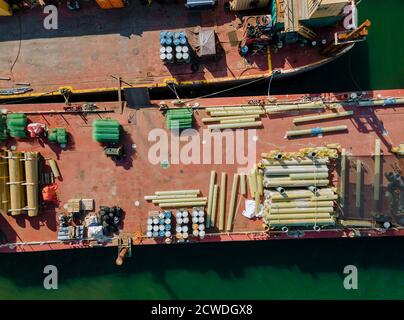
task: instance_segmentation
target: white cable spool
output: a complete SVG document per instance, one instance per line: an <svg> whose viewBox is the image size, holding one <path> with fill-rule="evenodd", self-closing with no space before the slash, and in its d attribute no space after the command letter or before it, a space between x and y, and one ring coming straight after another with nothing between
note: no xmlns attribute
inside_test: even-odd
<svg viewBox="0 0 404 320"><path fill-rule="evenodd" d="M184 218L183 219L183 224L188 224L189 223L189 219L190 218L186 217Z"/></svg>
<svg viewBox="0 0 404 320"><path fill-rule="evenodd" d="M153 219L149 218L147 220L147 225L152 225L153 223Z"/></svg>
<svg viewBox="0 0 404 320"><path fill-rule="evenodd" d="M172 47L168 46L170 47L166 47L165 49L166 53L172 53L173 51Z"/></svg>
<svg viewBox="0 0 404 320"><path fill-rule="evenodd" d="M205 225L204 224L200 224L198 227L199 230L202 231L205 229Z"/></svg>
<svg viewBox="0 0 404 320"><path fill-rule="evenodd" d="M147 225L147 231L152 231L153 230L153 226L151 225Z"/></svg>
<svg viewBox="0 0 404 320"><path fill-rule="evenodd" d="M205 231L200 231L199 234L200 239L203 239L205 235Z"/></svg>
<svg viewBox="0 0 404 320"><path fill-rule="evenodd" d="M199 220L197 216L196 218L195 215L192 219L192 223L194 224L198 223Z"/></svg>
<svg viewBox="0 0 404 320"><path fill-rule="evenodd" d="M197 210L193 210L192 213L192 217L197 217L198 215L198 211Z"/></svg>
<svg viewBox="0 0 404 320"><path fill-rule="evenodd" d="M183 46L182 49L183 54L184 53L188 53L189 51L189 50L188 46Z"/></svg>
<svg viewBox="0 0 404 320"><path fill-rule="evenodd" d="M182 232L188 232L188 226L183 226L182 228Z"/></svg>
<svg viewBox="0 0 404 320"><path fill-rule="evenodd" d="M176 229L176 233L181 233L182 229L182 227L181 226L177 226Z"/></svg>
<svg viewBox="0 0 404 320"><path fill-rule="evenodd" d="M383 223L383 227L386 229L389 229L391 226L390 222L387 221Z"/></svg>
<svg viewBox="0 0 404 320"><path fill-rule="evenodd" d="M156 218L153 219L153 224L158 224L159 222L160 221Z"/></svg>
<svg viewBox="0 0 404 320"><path fill-rule="evenodd" d="M187 53L182 53L182 56L183 60L188 60L189 58L189 54Z"/></svg>
<svg viewBox="0 0 404 320"><path fill-rule="evenodd" d="M197 237L199 235L199 231L197 230L193 230L193 234L192 232L193 236Z"/></svg>
<svg viewBox="0 0 404 320"><path fill-rule="evenodd" d="M160 54L166 53L166 47L162 46L161 48L160 46Z"/></svg>
<svg viewBox="0 0 404 320"><path fill-rule="evenodd" d="M176 59L178 60L182 60L183 56L184 55L180 52L177 52L176 55Z"/></svg>
<svg viewBox="0 0 404 320"><path fill-rule="evenodd" d="M199 215L200 217L204 217L205 213L204 210L199 210Z"/></svg>
<svg viewBox="0 0 404 320"><path fill-rule="evenodd" d="M183 223L183 219L181 218L177 218L176 221L177 224L182 224Z"/></svg>
<svg viewBox="0 0 404 320"><path fill-rule="evenodd" d="M189 235L187 234L189 233L186 232L182 233L182 235L183 239L187 239Z"/></svg>
<svg viewBox="0 0 404 320"><path fill-rule="evenodd" d="M165 217L163 212L160 212L159 215L159 219L164 219L164 217Z"/></svg>
<svg viewBox="0 0 404 320"><path fill-rule="evenodd" d="M170 231L166 231L165 233L165 237L168 237L166 238L171 237L171 232Z"/></svg>
<svg viewBox="0 0 404 320"><path fill-rule="evenodd" d="M153 232L151 231L147 231L146 236L150 238L151 237L153 236Z"/></svg>
<svg viewBox="0 0 404 320"><path fill-rule="evenodd" d="M182 51L182 46L176 46L175 49L176 53L181 53Z"/></svg>
<svg viewBox="0 0 404 320"><path fill-rule="evenodd" d="M159 230L159 225L155 225L154 224L153 229L154 232L158 232Z"/></svg>
<svg viewBox="0 0 404 320"><path fill-rule="evenodd" d="M201 224L205 222L205 221L204 217L199 217L198 222Z"/></svg>
<svg viewBox="0 0 404 320"><path fill-rule="evenodd" d="M160 225L159 227L159 231L164 231L165 229L165 225Z"/></svg>
<svg viewBox="0 0 404 320"><path fill-rule="evenodd" d="M173 55L171 53L167 53L166 56L166 57L168 61L172 61L173 59Z"/></svg>
<svg viewBox="0 0 404 320"><path fill-rule="evenodd" d="M161 53L160 56L160 58L163 62L166 58L166 54L165 53Z"/></svg>
<svg viewBox="0 0 404 320"><path fill-rule="evenodd" d="M171 219L167 218L165 220L165 224L171 224Z"/></svg>
<svg viewBox="0 0 404 320"><path fill-rule="evenodd" d="M187 211L183 211L182 213L182 217L184 218L188 217L188 212Z"/></svg>
<svg viewBox="0 0 404 320"><path fill-rule="evenodd" d="M182 216L182 215L181 211L176 211L176 218L181 218Z"/></svg>
<svg viewBox="0 0 404 320"><path fill-rule="evenodd" d="M158 237L159 234L158 231L154 231L152 234L153 237Z"/></svg>

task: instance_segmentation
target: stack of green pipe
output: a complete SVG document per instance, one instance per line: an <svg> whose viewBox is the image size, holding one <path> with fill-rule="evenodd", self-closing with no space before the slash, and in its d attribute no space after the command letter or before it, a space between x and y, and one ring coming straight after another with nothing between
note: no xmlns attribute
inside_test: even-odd
<svg viewBox="0 0 404 320"><path fill-rule="evenodd" d="M26 136L26 132L27 118L25 114L23 113L9 113L11 114L7 114L7 128L11 137L20 138L25 138Z"/></svg>
<svg viewBox="0 0 404 320"><path fill-rule="evenodd" d="M118 121L110 119L98 119L93 121L93 139L98 142L103 143L118 143L120 139L121 126Z"/></svg>
<svg viewBox="0 0 404 320"><path fill-rule="evenodd" d="M193 119L193 115L192 110L188 109L184 109L182 108L180 109L171 109L167 111L166 116L166 124L168 129L181 129L192 128Z"/></svg>
<svg viewBox="0 0 404 320"><path fill-rule="evenodd" d="M6 119L7 119L6 115L2 114L1 116L0 114L0 141L2 141L7 140L8 136L7 123Z"/></svg>
<svg viewBox="0 0 404 320"><path fill-rule="evenodd" d="M67 132L65 128L53 128L50 132L48 138L50 142L52 142L60 144L67 144Z"/></svg>

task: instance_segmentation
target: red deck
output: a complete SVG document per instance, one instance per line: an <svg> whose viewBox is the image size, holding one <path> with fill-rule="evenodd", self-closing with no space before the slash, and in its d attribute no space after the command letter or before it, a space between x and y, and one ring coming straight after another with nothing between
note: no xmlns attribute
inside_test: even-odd
<svg viewBox="0 0 404 320"><path fill-rule="evenodd" d="M203 197L208 195L210 170L228 173L227 201L229 202L232 176L241 166L237 164L174 164L172 158L168 169L163 168L158 164L149 163L148 152L153 144L148 137L152 129L161 128L163 132L170 133L165 127L165 118L157 108L133 109L126 108L121 115L117 103L99 103L97 106L117 109L115 113L88 115L84 118L78 115L28 115L29 120L45 123L50 127L66 127L71 138L67 151L46 145L42 145L31 139L9 141L5 147L16 145L19 151L38 151L46 158L58 158L58 163L63 179L57 182L60 205L56 210L42 211L38 217L30 218L25 215L14 217L4 214L0 216L0 228L5 234L9 243L22 243L16 246L0 246L1 252L44 250L80 247L87 247L89 243L57 243L57 213L63 212L63 203L72 198L95 198L96 210L101 205L120 205L125 211L123 232L133 234L140 226L145 230L147 216L150 210L158 210L157 206L145 201L143 197L160 190L201 189ZM308 146L322 146L329 143L338 143L349 152L351 159L362 159L366 167L364 181L364 209L362 213L357 213L352 206L344 213L348 218L370 218L374 211L372 188L373 178L372 155L374 151L374 142L377 137L382 141L384 171L390 170L394 165L403 168L404 162L390 153L391 146L396 146L403 142L402 124L404 120L403 106L383 107L354 109L355 115L351 117L323 122L324 126L346 124L349 131L337 134L326 134L321 137L304 137L292 139L284 139L285 131L293 128L292 119L303 112L281 117L262 117L263 128L257 129L256 155L255 160L259 161L261 153L276 149L287 151L295 151ZM102 147L91 139L92 120L100 117L117 119L123 126L125 132L123 142L128 153L127 157L116 165L112 160L104 155ZM265 233L261 220L250 220L241 215L244 205L243 197L239 196L232 233L219 233L215 230L202 241L226 241L280 239L296 237L278 232ZM215 98L199 100L201 107L247 104L250 100L265 99L265 97L245 97L241 98ZM304 237L340 237L355 236L351 230L339 230L304 231ZM8 105L7 109L14 111L30 111L63 110L63 104L49 105ZM392 229L386 232L375 230L360 231L363 236L395 236L404 235L404 229ZM404 96L404 90L367 92L363 98L376 97L379 93L383 98ZM200 120L207 115L203 109L194 113L195 127L202 136L206 126ZM343 95L323 94L322 98L327 100L344 99ZM276 97L281 100L295 100L301 98L300 94ZM351 176L348 189L348 198L354 197L353 188L354 180ZM389 215L387 201L382 190L383 213ZM339 178L336 171L332 182L337 186ZM156 242L151 239L145 239L142 244L152 244ZM321 126L321 124L308 124L301 127ZM225 159L226 148L223 148L223 159ZM243 134L247 140L247 129ZM188 142L182 141L180 148ZM131 147L136 143L136 151ZM384 188L387 182L383 177ZM388 133L383 136L383 130Z"/></svg>
<svg viewBox="0 0 404 320"><path fill-rule="evenodd" d="M181 85L203 84L244 80L270 76L275 69L280 70L286 75L314 68L333 59L322 56L318 47L306 46L302 48L299 44L284 45L283 49L277 49L272 46L268 52L251 56L246 59L239 55L237 41L232 40L234 35L241 40L240 13L224 12L223 1L219 1L214 10L194 11L186 9L183 3L162 4L155 1L149 8L134 0L129 7L118 10L103 10L94 3L83 3L83 9L77 12L68 11L64 6L60 8L58 18L59 28L55 30L46 30L43 26L44 15L39 9L19 14L13 17L0 17L0 29L9 31L0 34L0 64L1 76L9 76L12 81L0 81L0 88L12 88L18 82L30 83L33 91L25 96L33 96L47 94L58 94L58 88L69 86L73 92L97 92L117 89L118 83L112 76L120 77L132 86L147 87L166 86L166 79L174 79ZM189 64L181 65L164 65L159 58L159 33L162 29L174 31L180 30L195 31L198 26L214 28L218 42L218 54L213 61L201 61L198 72L192 72ZM333 34L344 27L341 26L316 30L321 39L333 40ZM0 95L0 99L11 98Z"/></svg>

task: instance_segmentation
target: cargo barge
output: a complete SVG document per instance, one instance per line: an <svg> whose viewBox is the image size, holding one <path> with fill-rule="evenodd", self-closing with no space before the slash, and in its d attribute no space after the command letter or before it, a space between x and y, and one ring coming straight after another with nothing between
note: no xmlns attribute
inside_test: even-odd
<svg viewBox="0 0 404 320"><path fill-rule="evenodd" d="M404 89L361 92L222 98L164 101L131 101L129 93L118 102L51 104L3 104L0 125L2 144L0 163L1 181L0 252L23 252L117 246L122 256L129 255L136 245L289 239L404 236L404 184L403 180L404 152L402 125L404 118Z"/></svg>
<svg viewBox="0 0 404 320"><path fill-rule="evenodd" d="M154 1L147 5L138 1L132 1L124 7L124 3L120 0L122 8L107 10L109 1L99 0L97 5L96 1L83 2L80 11L71 11L63 5L58 6L56 20L44 22L51 12L38 7L6 17L0 17L0 29L8 31L0 33L0 100L10 100L52 96L63 96L116 91L123 88L171 88L217 84L227 85L279 78L307 71L329 62L350 50L356 42L365 41L371 21L358 23L356 2L349 0L300 1L295 0L223 1ZM0 0L4 13L8 0ZM203 9L199 8L198 3L204 5Z"/></svg>

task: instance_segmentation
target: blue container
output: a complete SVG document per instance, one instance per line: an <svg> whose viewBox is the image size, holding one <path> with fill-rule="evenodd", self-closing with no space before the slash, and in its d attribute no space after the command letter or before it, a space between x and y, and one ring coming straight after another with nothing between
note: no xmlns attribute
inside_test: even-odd
<svg viewBox="0 0 404 320"><path fill-rule="evenodd" d="M152 237L158 237L159 233L158 231L154 231L152 235L154 236Z"/></svg>
<svg viewBox="0 0 404 320"><path fill-rule="evenodd" d="M166 36L165 41L166 45L171 45L173 41L172 40L171 38L167 38Z"/></svg>
<svg viewBox="0 0 404 320"><path fill-rule="evenodd" d="M180 32L175 32L174 35L174 39L180 38L181 34Z"/></svg>
<svg viewBox="0 0 404 320"><path fill-rule="evenodd" d="M166 34L166 38L171 38L173 35L173 33L169 31L167 31Z"/></svg>
<svg viewBox="0 0 404 320"><path fill-rule="evenodd" d="M160 38L160 44L161 46L165 46L166 44L166 38L164 37L162 38Z"/></svg>
<svg viewBox="0 0 404 320"><path fill-rule="evenodd" d="M165 220L163 219L159 219L159 223L160 225L165 224Z"/></svg>
<svg viewBox="0 0 404 320"><path fill-rule="evenodd" d="M165 229L166 231L170 231L171 229L171 225L167 224L169 225L165 225Z"/></svg>
<svg viewBox="0 0 404 320"><path fill-rule="evenodd" d="M170 211L166 211L165 214L165 218L171 218L171 212Z"/></svg>
<svg viewBox="0 0 404 320"><path fill-rule="evenodd" d="M180 44L182 45L186 45L187 43L187 39L185 37L181 37L180 40Z"/></svg>
<svg viewBox="0 0 404 320"><path fill-rule="evenodd" d="M166 32L164 31L160 31L160 39L166 37Z"/></svg>
<svg viewBox="0 0 404 320"><path fill-rule="evenodd" d="M165 231L160 231L159 234L160 237L164 237L165 235Z"/></svg>
<svg viewBox="0 0 404 320"><path fill-rule="evenodd" d="M181 41L179 38L175 38L173 42L175 46L176 46L180 45Z"/></svg>
<svg viewBox="0 0 404 320"><path fill-rule="evenodd" d="M185 38L186 38L186 34L183 30L182 32L179 32L180 36L180 37Z"/></svg>

